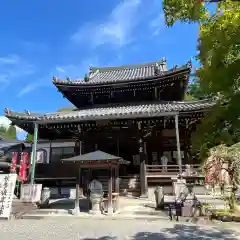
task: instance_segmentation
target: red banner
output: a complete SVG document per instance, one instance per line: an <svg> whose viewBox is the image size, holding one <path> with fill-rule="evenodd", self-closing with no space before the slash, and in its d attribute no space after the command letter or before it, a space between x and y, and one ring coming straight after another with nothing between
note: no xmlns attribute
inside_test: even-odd
<svg viewBox="0 0 240 240"><path fill-rule="evenodd" d="M27 176L28 164L28 153L22 153L21 155L20 170L19 174L20 180L21 181L23 182L27 180Z"/></svg>
<svg viewBox="0 0 240 240"><path fill-rule="evenodd" d="M11 169L11 173L16 173L16 170L18 158L18 152L13 152L12 155Z"/></svg>

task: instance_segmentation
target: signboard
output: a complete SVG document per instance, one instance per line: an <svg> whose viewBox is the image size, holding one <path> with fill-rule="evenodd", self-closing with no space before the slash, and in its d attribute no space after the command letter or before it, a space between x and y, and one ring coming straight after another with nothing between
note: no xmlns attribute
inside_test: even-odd
<svg viewBox="0 0 240 240"><path fill-rule="evenodd" d="M5 218L9 219L11 213L13 197L14 195L14 191L16 183L17 178L17 174L0 174L0 218Z"/></svg>
<svg viewBox="0 0 240 240"><path fill-rule="evenodd" d="M177 151L173 151L173 158L177 159L178 158L177 154L178 155ZM184 151L180 151L181 158L183 159L184 157Z"/></svg>
<svg viewBox="0 0 240 240"><path fill-rule="evenodd" d="M23 202L34 203L40 201L41 196L42 184L23 184L21 185L21 189L20 200Z"/></svg>

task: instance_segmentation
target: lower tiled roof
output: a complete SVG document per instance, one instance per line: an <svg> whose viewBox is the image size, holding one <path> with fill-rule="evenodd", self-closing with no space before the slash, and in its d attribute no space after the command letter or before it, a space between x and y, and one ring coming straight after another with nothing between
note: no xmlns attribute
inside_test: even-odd
<svg viewBox="0 0 240 240"><path fill-rule="evenodd" d="M34 121L50 121L48 122L63 121L67 122L76 121L83 121L115 119L143 118L150 117L156 117L160 116L164 113L177 112L184 113L194 111L201 111L205 109L209 108L215 104L215 102L211 100L203 100L199 101L193 101L171 102L163 102L140 104L129 104L114 106L99 107L79 110L76 111L60 112L44 114L37 114L28 112L24 113L20 113L5 109L5 116L10 119L14 119Z"/></svg>

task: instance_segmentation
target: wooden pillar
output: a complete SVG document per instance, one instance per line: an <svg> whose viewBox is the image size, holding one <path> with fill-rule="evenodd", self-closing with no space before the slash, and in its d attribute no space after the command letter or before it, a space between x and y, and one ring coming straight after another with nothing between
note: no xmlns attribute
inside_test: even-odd
<svg viewBox="0 0 240 240"><path fill-rule="evenodd" d="M148 196L147 191L147 186L146 169L146 154L144 152L144 143L142 137L143 136L140 136L139 140L139 146L140 164L140 196L145 198L146 197ZM142 135L141 133L142 128L142 124L140 122L138 125L139 132L140 130L140 135Z"/></svg>
<svg viewBox="0 0 240 240"><path fill-rule="evenodd" d="M119 179L120 181L119 176L119 165L117 165L117 167L115 169L115 175L114 173L115 177L115 191L117 195L116 198L115 202L116 200L116 210L120 209L119 208L119 198L120 188L120 184Z"/></svg>
<svg viewBox="0 0 240 240"><path fill-rule="evenodd" d="M38 124L36 123L34 123L34 134L33 143L32 150L31 161L32 159L31 165L32 163L31 168L31 179L30 183L33 184L34 184L35 173L36 163L36 153L37 149L38 133Z"/></svg>
<svg viewBox="0 0 240 240"><path fill-rule="evenodd" d="M120 181L119 176L119 164L115 169L115 192L118 193L120 192L120 184L119 179Z"/></svg>
<svg viewBox="0 0 240 240"><path fill-rule="evenodd" d="M109 175L108 190L108 213L109 215L113 214L112 196L113 186L112 171L112 167L111 165L109 171Z"/></svg>
<svg viewBox="0 0 240 240"><path fill-rule="evenodd" d="M117 139L117 155L118 157L120 153L119 146L119 139Z"/></svg>
<svg viewBox="0 0 240 240"><path fill-rule="evenodd" d="M79 186L80 180L80 175L81 169L79 166L79 168L76 179L76 191L75 206L75 213L76 215L80 213L79 199L80 197L80 184Z"/></svg>
<svg viewBox="0 0 240 240"><path fill-rule="evenodd" d="M175 115L175 127L176 135L177 151L177 157L179 168L179 174L182 175L182 165L181 152L180 145L179 130L179 122L178 115Z"/></svg>

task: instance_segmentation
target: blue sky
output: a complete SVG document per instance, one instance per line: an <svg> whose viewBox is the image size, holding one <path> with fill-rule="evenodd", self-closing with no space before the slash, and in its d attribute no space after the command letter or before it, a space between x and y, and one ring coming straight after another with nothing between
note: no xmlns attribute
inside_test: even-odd
<svg viewBox="0 0 240 240"><path fill-rule="evenodd" d="M7 107L16 111L21 111L25 110L43 112L51 112L61 107L70 105L62 96L52 84L52 76L63 77L69 76L71 79L83 77L88 72L89 66L109 66L154 61L166 56L169 66L176 64L180 65L185 63L196 54L196 44L198 29L196 25L185 25L178 23L172 28L165 27L161 4L161 0L90 0L86 1L74 0L63 1L51 0L44 0L40 1L30 0L19 1L13 0L2 0L0 11L0 43L0 109Z"/></svg>

